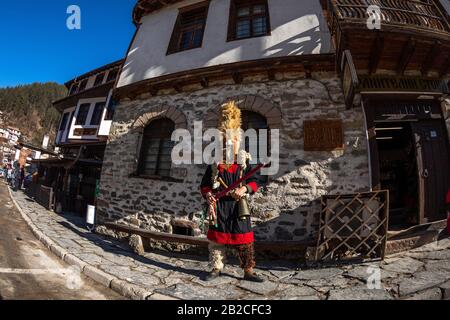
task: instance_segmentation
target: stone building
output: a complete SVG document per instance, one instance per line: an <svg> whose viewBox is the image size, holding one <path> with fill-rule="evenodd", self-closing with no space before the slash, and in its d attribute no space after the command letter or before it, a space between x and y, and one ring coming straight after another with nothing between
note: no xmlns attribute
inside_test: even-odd
<svg viewBox="0 0 450 320"><path fill-rule="evenodd" d="M219 107L228 100L236 100L243 111L245 128L280 130L280 166L277 175L269 176L251 202L256 238L260 240L305 241L316 237L322 196L332 194L352 194L384 188L397 192L401 178L385 181L382 176L392 174L392 168L407 163L416 165L417 195L422 195L412 214L404 208L409 205L397 195L390 207L398 210L398 223L421 223L442 218L444 201L429 194L426 188L432 186L439 196L447 191L449 180L448 134L444 125L450 126L449 107L445 102L449 72L450 29L448 15L437 0L407 5L403 0L390 1L381 22L382 29L368 30L366 12L351 1L287 0L191 0L177 1L139 0L134 10L133 18L137 28L113 94L116 109L103 163L100 196L97 204L99 222L117 222L153 231L198 236L204 233L201 210L204 203L198 189L206 165L175 165L170 162L171 134L176 128L184 128L193 133L195 121L201 121L205 129L216 126ZM426 144L410 158L392 151L410 146L415 137ZM434 159L432 153L437 146L442 151L434 165L423 159ZM431 138L420 140L420 132L431 129ZM412 19L402 21L403 17L394 13L401 9ZM427 169L427 179L422 178Z"/></svg>

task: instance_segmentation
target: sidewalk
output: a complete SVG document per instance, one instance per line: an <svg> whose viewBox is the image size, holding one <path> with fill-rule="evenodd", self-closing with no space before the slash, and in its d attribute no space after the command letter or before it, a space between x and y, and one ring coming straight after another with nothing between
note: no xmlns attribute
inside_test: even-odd
<svg viewBox="0 0 450 320"><path fill-rule="evenodd" d="M390 257L383 262L370 263L334 268L302 270L290 263L260 263L257 270L266 279L266 283L258 284L241 281L242 273L237 265L228 265L225 270L226 275L208 283L200 280L199 276L203 276L208 269L206 257L197 257L161 252L151 252L141 256L134 254L126 243L88 232L82 219L69 215L59 215L45 209L30 199L22 192L11 192L13 200L34 233L51 251L68 263L79 267L84 274L128 298L135 299L213 299L221 300L238 299L250 299L254 300L269 299L325 300L354 299L360 300L373 299L377 300L398 299L443 299L450 300L450 239L447 237L435 243ZM367 282L377 274L377 270L381 271L381 289L368 289Z"/></svg>

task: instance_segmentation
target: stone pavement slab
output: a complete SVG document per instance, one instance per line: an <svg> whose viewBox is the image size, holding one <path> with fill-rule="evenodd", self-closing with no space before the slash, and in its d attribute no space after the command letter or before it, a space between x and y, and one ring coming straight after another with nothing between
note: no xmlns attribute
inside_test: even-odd
<svg viewBox="0 0 450 320"><path fill-rule="evenodd" d="M139 256L133 252L127 243L97 234L89 233L82 218L70 215L58 214L44 209L21 192L13 193L13 200L35 235L55 253L69 263L79 266L85 274L125 296L134 299L212 299L227 300L231 299L254 300L276 299L315 300L338 300L342 299L377 300L422 297L437 297L439 288L443 299L449 297L449 273L450 239L446 238L432 244L390 257L383 263L359 264L328 268L300 270L294 262L281 262L259 261L259 268L255 270L266 279L265 283L250 283L242 280L242 271L236 263L227 265L224 271L225 275L211 282L206 282L202 280L208 267L207 257L197 257L157 251L147 252ZM379 267L381 278L381 289L369 289L366 284L371 273Z"/></svg>

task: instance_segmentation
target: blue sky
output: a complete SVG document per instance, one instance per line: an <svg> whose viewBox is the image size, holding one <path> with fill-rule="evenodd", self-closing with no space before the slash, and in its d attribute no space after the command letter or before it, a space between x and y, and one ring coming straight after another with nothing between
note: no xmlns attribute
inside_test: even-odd
<svg viewBox="0 0 450 320"><path fill-rule="evenodd" d="M0 87L11 86L36 82L54 82L63 83L83 73L103 65L123 58L134 33L135 27L132 22L132 9L137 0L28 0L14 1L0 0ZM69 16L66 12L69 5L78 5L81 10L81 30L69 30L66 26L66 21Z"/></svg>

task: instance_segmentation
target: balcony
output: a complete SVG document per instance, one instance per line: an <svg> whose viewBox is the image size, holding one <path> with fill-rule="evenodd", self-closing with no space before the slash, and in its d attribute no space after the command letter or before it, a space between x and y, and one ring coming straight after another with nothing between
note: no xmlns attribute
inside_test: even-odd
<svg viewBox="0 0 450 320"><path fill-rule="evenodd" d="M332 33L339 60L344 50L349 49L352 53L357 69L366 71L371 74L381 70L401 75L408 73L424 76L435 75L443 78L449 72L450 64L450 32L449 15L437 0L327 0L325 9L330 29ZM380 28L369 28L368 21L372 20L367 8L378 5Z"/></svg>
<svg viewBox="0 0 450 320"><path fill-rule="evenodd" d="M341 27L355 28L359 26L367 30L367 21L369 17L367 12L368 6L375 5L380 8L380 16L382 29L409 31L418 34L431 33L437 37L441 37L448 40L450 36L450 28L448 20L442 9L438 6L437 2L430 0L426 1L402 0L329 0L329 7Z"/></svg>

